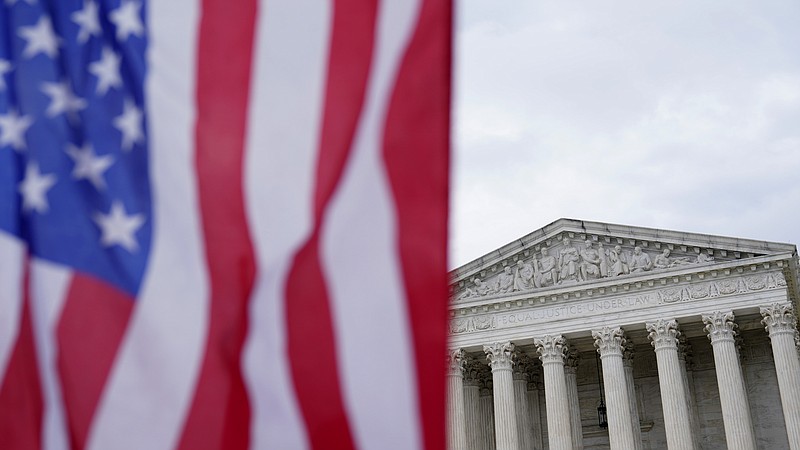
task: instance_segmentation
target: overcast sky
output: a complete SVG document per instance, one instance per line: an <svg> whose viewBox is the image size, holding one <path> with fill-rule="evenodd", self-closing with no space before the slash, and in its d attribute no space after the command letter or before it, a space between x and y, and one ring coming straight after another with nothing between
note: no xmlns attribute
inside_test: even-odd
<svg viewBox="0 0 800 450"><path fill-rule="evenodd" d="M562 217L800 244L800 2L796 0L734 0L578 2L527 0L457 0L453 178L450 267L456 267Z"/></svg>

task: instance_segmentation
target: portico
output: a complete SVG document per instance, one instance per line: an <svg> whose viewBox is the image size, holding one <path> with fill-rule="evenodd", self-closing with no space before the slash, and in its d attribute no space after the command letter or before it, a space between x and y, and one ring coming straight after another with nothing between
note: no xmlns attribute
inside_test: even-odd
<svg viewBox="0 0 800 450"><path fill-rule="evenodd" d="M476 408L470 423L452 423L453 429L481 430L484 435L450 441L451 448L546 449L610 448L615 449L709 449L800 448L800 362L796 348L797 253L794 245L790 245L562 219L452 272L453 300L450 325L451 348L492 371L477 381L483 393L492 392L494 409ZM524 276L525 265L532 267L534 287L506 292L492 291L495 277L514 267L514 277ZM539 255L558 255L555 268L548 259L548 273L565 274L552 284L537 282L543 274ZM599 428L596 410L602 392L607 408L608 428ZM454 392L448 408L463 408L465 388ZM489 437L484 423L494 419L494 436ZM482 294L472 287L473 278L481 278Z"/></svg>

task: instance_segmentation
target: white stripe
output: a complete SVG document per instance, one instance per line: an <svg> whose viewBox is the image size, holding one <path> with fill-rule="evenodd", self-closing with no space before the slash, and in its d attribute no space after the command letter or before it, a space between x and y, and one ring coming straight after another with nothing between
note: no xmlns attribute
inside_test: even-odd
<svg viewBox="0 0 800 450"><path fill-rule="evenodd" d="M251 447L259 449L299 449L308 447L307 434L294 392L285 333L285 283L294 255L309 236L312 226L316 161L323 110L331 18L330 2L326 0L262 0L259 9L247 143L246 170L246 198L260 272L257 278L250 309L249 335L245 347L244 371L251 401Z"/></svg>
<svg viewBox="0 0 800 450"><path fill-rule="evenodd" d="M36 343L36 353L43 393L44 409L42 436L43 448L50 450L69 449L69 440L57 361L58 350L57 327L72 278L72 272L65 267L34 258L31 263L30 283L31 311L34 338Z"/></svg>
<svg viewBox="0 0 800 450"><path fill-rule="evenodd" d="M25 248L21 241L3 232L0 232L0 288L0 337L0 386L5 375L7 365L18 336L21 316L23 296L22 285L24 278Z"/></svg>
<svg viewBox="0 0 800 450"><path fill-rule="evenodd" d="M150 170L153 189L153 241L148 267L138 299L90 432L89 447L96 449L167 449L176 447L191 404L204 352L208 325L208 283L198 207L197 183L194 167L196 104L195 94L196 60L199 20L198 2L169 0L149 2L147 20L149 24L148 73L145 88L149 117Z"/></svg>
<svg viewBox="0 0 800 450"><path fill-rule="evenodd" d="M335 332L345 400L358 447L363 449L420 448L422 444L419 421L415 363L411 331L398 251L396 214L382 155L383 134L388 106L401 60L416 23L419 6L416 0L396 0L380 2L376 42L365 107L357 133L352 156L341 183L324 218L322 234L323 271L330 288Z"/></svg>

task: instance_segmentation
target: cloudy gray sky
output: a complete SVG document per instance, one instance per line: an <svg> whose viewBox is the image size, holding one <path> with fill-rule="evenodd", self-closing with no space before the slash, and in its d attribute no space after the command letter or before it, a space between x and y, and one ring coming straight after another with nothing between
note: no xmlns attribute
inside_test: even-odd
<svg viewBox="0 0 800 450"><path fill-rule="evenodd" d="M456 267L562 217L785 242L800 243L800 3L796 0L733 0L577 2L526 0L457 0L453 189L451 223L451 267Z"/></svg>

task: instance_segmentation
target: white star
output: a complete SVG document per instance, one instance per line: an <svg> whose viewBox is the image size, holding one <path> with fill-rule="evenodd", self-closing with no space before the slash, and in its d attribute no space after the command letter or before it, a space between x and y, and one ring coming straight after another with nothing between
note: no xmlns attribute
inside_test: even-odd
<svg viewBox="0 0 800 450"><path fill-rule="evenodd" d="M100 36L102 30L99 22L98 13L98 6L93 0L84 1L84 6L82 10L74 11L70 17L73 22L77 24L80 28L77 38L78 43L86 43L91 36Z"/></svg>
<svg viewBox="0 0 800 450"><path fill-rule="evenodd" d="M135 238L134 234L141 227L145 220L143 214L126 215L123 204L119 201L113 201L109 214L96 213L93 218L102 231L101 242L106 248L116 244L121 246L132 253L138 250L138 243Z"/></svg>
<svg viewBox="0 0 800 450"><path fill-rule="evenodd" d="M89 64L89 72L96 76L98 80L96 91L99 95L104 95L110 87L120 87L122 83L119 69L121 58L117 55L109 47L103 47L101 59Z"/></svg>
<svg viewBox="0 0 800 450"><path fill-rule="evenodd" d="M91 144L86 144L82 147L77 147L73 145L69 145L69 147L66 151L69 156L74 160L75 164L72 174L73 178L78 179L87 179L94 185L96 189L101 190L106 186L103 174L113 163L114 159L112 155L97 156Z"/></svg>
<svg viewBox="0 0 800 450"><path fill-rule="evenodd" d="M33 210L39 213L46 213L49 209L49 204L46 196L49 189L56 183L57 177L52 174L43 175L40 171L38 166L35 162L31 162L27 165L25 178L18 186L18 190L23 198L23 211L28 211Z"/></svg>
<svg viewBox="0 0 800 450"><path fill-rule="evenodd" d="M60 39L54 33L49 17L43 15L39 20L36 25L25 27L21 27L18 33L20 37L27 40L26 46L23 52L23 56L30 59L39 53L43 53L52 58L57 55Z"/></svg>
<svg viewBox="0 0 800 450"><path fill-rule="evenodd" d="M144 32L144 28L140 16L141 2L132 0L123 0L119 8L110 12L109 17L110 21L114 23L117 29L116 33L118 41L123 41L131 35L142 36Z"/></svg>
<svg viewBox="0 0 800 450"><path fill-rule="evenodd" d="M25 134L27 130L33 123L33 119L29 116L20 116L13 110L4 115L0 115L0 147L6 145L10 145L17 150L21 150L26 148Z"/></svg>
<svg viewBox="0 0 800 450"><path fill-rule="evenodd" d="M85 108L86 104L85 100L78 97L71 90L67 82L54 83L46 82L42 84L41 91L50 97L50 103L46 111L46 116L53 117L63 113L68 113L72 114Z"/></svg>
<svg viewBox="0 0 800 450"><path fill-rule="evenodd" d="M9 61L0 58L0 91L4 91L6 87L5 78L5 74L11 71L12 66Z"/></svg>
<svg viewBox="0 0 800 450"><path fill-rule="evenodd" d="M131 150L132 146L137 142L142 141L144 136L142 128L142 121L143 117L142 113L136 106L134 102L126 99L124 103L123 112L121 115L114 118L113 125L122 133L122 139L121 148L124 150Z"/></svg>

